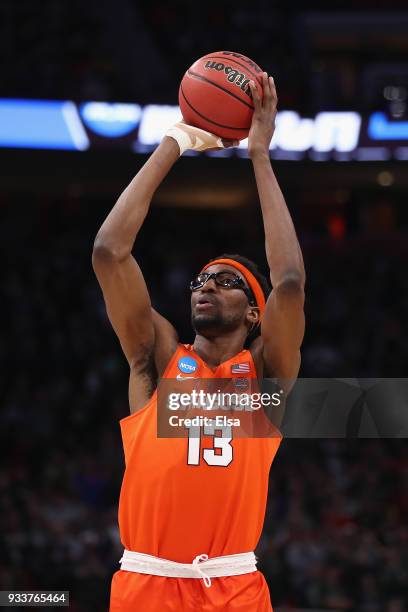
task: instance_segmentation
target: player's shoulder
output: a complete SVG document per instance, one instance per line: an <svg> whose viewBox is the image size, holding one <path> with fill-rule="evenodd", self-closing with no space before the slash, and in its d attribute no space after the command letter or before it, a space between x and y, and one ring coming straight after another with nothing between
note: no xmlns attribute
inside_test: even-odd
<svg viewBox="0 0 408 612"><path fill-rule="evenodd" d="M263 339L259 336L253 340L248 349L250 353L255 366L256 371L258 378L262 378L265 374L265 367L263 355Z"/></svg>
<svg viewBox="0 0 408 612"><path fill-rule="evenodd" d="M255 366L258 379L274 379L279 382L279 386L283 388L287 394L291 391L297 379L300 366L300 350L297 361L294 361L291 371L286 375L279 375L277 368L272 364L265 361L264 354L264 343L262 337L257 337L251 344L249 348Z"/></svg>
<svg viewBox="0 0 408 612"><path fill-rule="evenodd" d="M275 376L273 369L273 365L265 362L264 353L264 342L261 336L259 336L253 340L249 347L250 352L255 366L258 378L273 377Z"/></svg>

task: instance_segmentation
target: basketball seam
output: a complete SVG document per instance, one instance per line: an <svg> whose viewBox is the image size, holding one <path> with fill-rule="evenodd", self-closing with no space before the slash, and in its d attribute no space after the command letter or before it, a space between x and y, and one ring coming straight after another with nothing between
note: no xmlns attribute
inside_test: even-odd
<svg viewBox="0 0 408 612"><path fill-rule="evenodd" d="M249 68L234 58L232 57L224 58L226 57L216 55L212 55L208 57L210 58L219 59L223 59L225 64L227 61L231 61L236 63L238 65L245 69L253 76L258 80L258 76L261 76L255 73Z"/></svg>
<svg viewBox="0 0 408 612"><path fill-rule="evenodd" d="M203 76L189 70L187 72L188 75L215 86L233 97L252 110L254 110L254 106L251 105L232 92L220 85L210 80Z"/></svg>
<svg viewBox="0 0 408 612"><path fill-rule="evenodd" d="M180 85L180 89L182 94L185 101L192 110L203 119L208 122L213 124L219 127L234 130L247 130L251 127L250 126L246 127L233 127L221 124L214 121L208 118L195 109L193 105L189 102L184 93L182 85Z"/></svg>

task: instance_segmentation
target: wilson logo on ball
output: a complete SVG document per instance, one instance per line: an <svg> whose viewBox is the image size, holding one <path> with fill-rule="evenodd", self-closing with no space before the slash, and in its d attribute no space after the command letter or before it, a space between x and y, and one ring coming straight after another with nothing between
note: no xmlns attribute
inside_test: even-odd
<svg viewBox="0 0 408 612"><path fill-rule="evenodd" d="M207 61L204 67L208 70L212 70L223 71L227 76L227 80L232 83L236 85L245 93L252 99L252 95L248 85L250 80L245 74L240 72L232 67L220 62Z"/></svg>
<svg viewBox="0 0 408 612"><path fill-rule="evenodd" d="M245 56L241 54L233 52L225 51L222 52L223 55L231 56L237 58L246 63L257 73L259 74L263 71L262 70L257 64Z"/></svg>

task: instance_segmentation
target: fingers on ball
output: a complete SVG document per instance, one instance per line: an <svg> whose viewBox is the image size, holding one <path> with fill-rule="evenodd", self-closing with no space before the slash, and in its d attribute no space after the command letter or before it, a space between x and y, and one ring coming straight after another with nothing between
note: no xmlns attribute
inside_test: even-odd
<svg viewBox="0 0 408 612"><path fill-rule="evenodd" d="M255 107L257 108L259 106L260 102L260 97L259 93L258 88L254 81L250 81L250 86Z"/></svg>
<svg viewBox="0 0 408 612"><path fill-rule="evenodd" d="M277 101L277 97L276 86L273 77L269 77L269 84L272 97L276 105Z"/></svg>

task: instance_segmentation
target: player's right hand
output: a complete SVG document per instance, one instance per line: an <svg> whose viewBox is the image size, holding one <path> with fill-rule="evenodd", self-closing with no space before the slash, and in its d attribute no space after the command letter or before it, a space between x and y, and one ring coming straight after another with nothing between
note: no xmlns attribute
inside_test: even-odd
<svg viewBox="0 0 408 612"><path fill-rule="evenodd" d="M173 126L166 132L166 136L174 138L178 144L180 149L180 155L187 150L203 151L208 150L217 150L239 145L239 141L225 140L209 132L187 124L183 121L180 121Z"/></svg>
<svg viewBox="0 0 408 612"><path fill-rule="evenodd" d="M269 148L275 129L275 122L277 111L277 102L278 102L275 84L273 78L268 76L265 71L262 75L263 97L254 81L250 81L249 85L251 90L255 109L248 137L248 151L249 157L253 159L258 154L269 156Z"/></svg>

